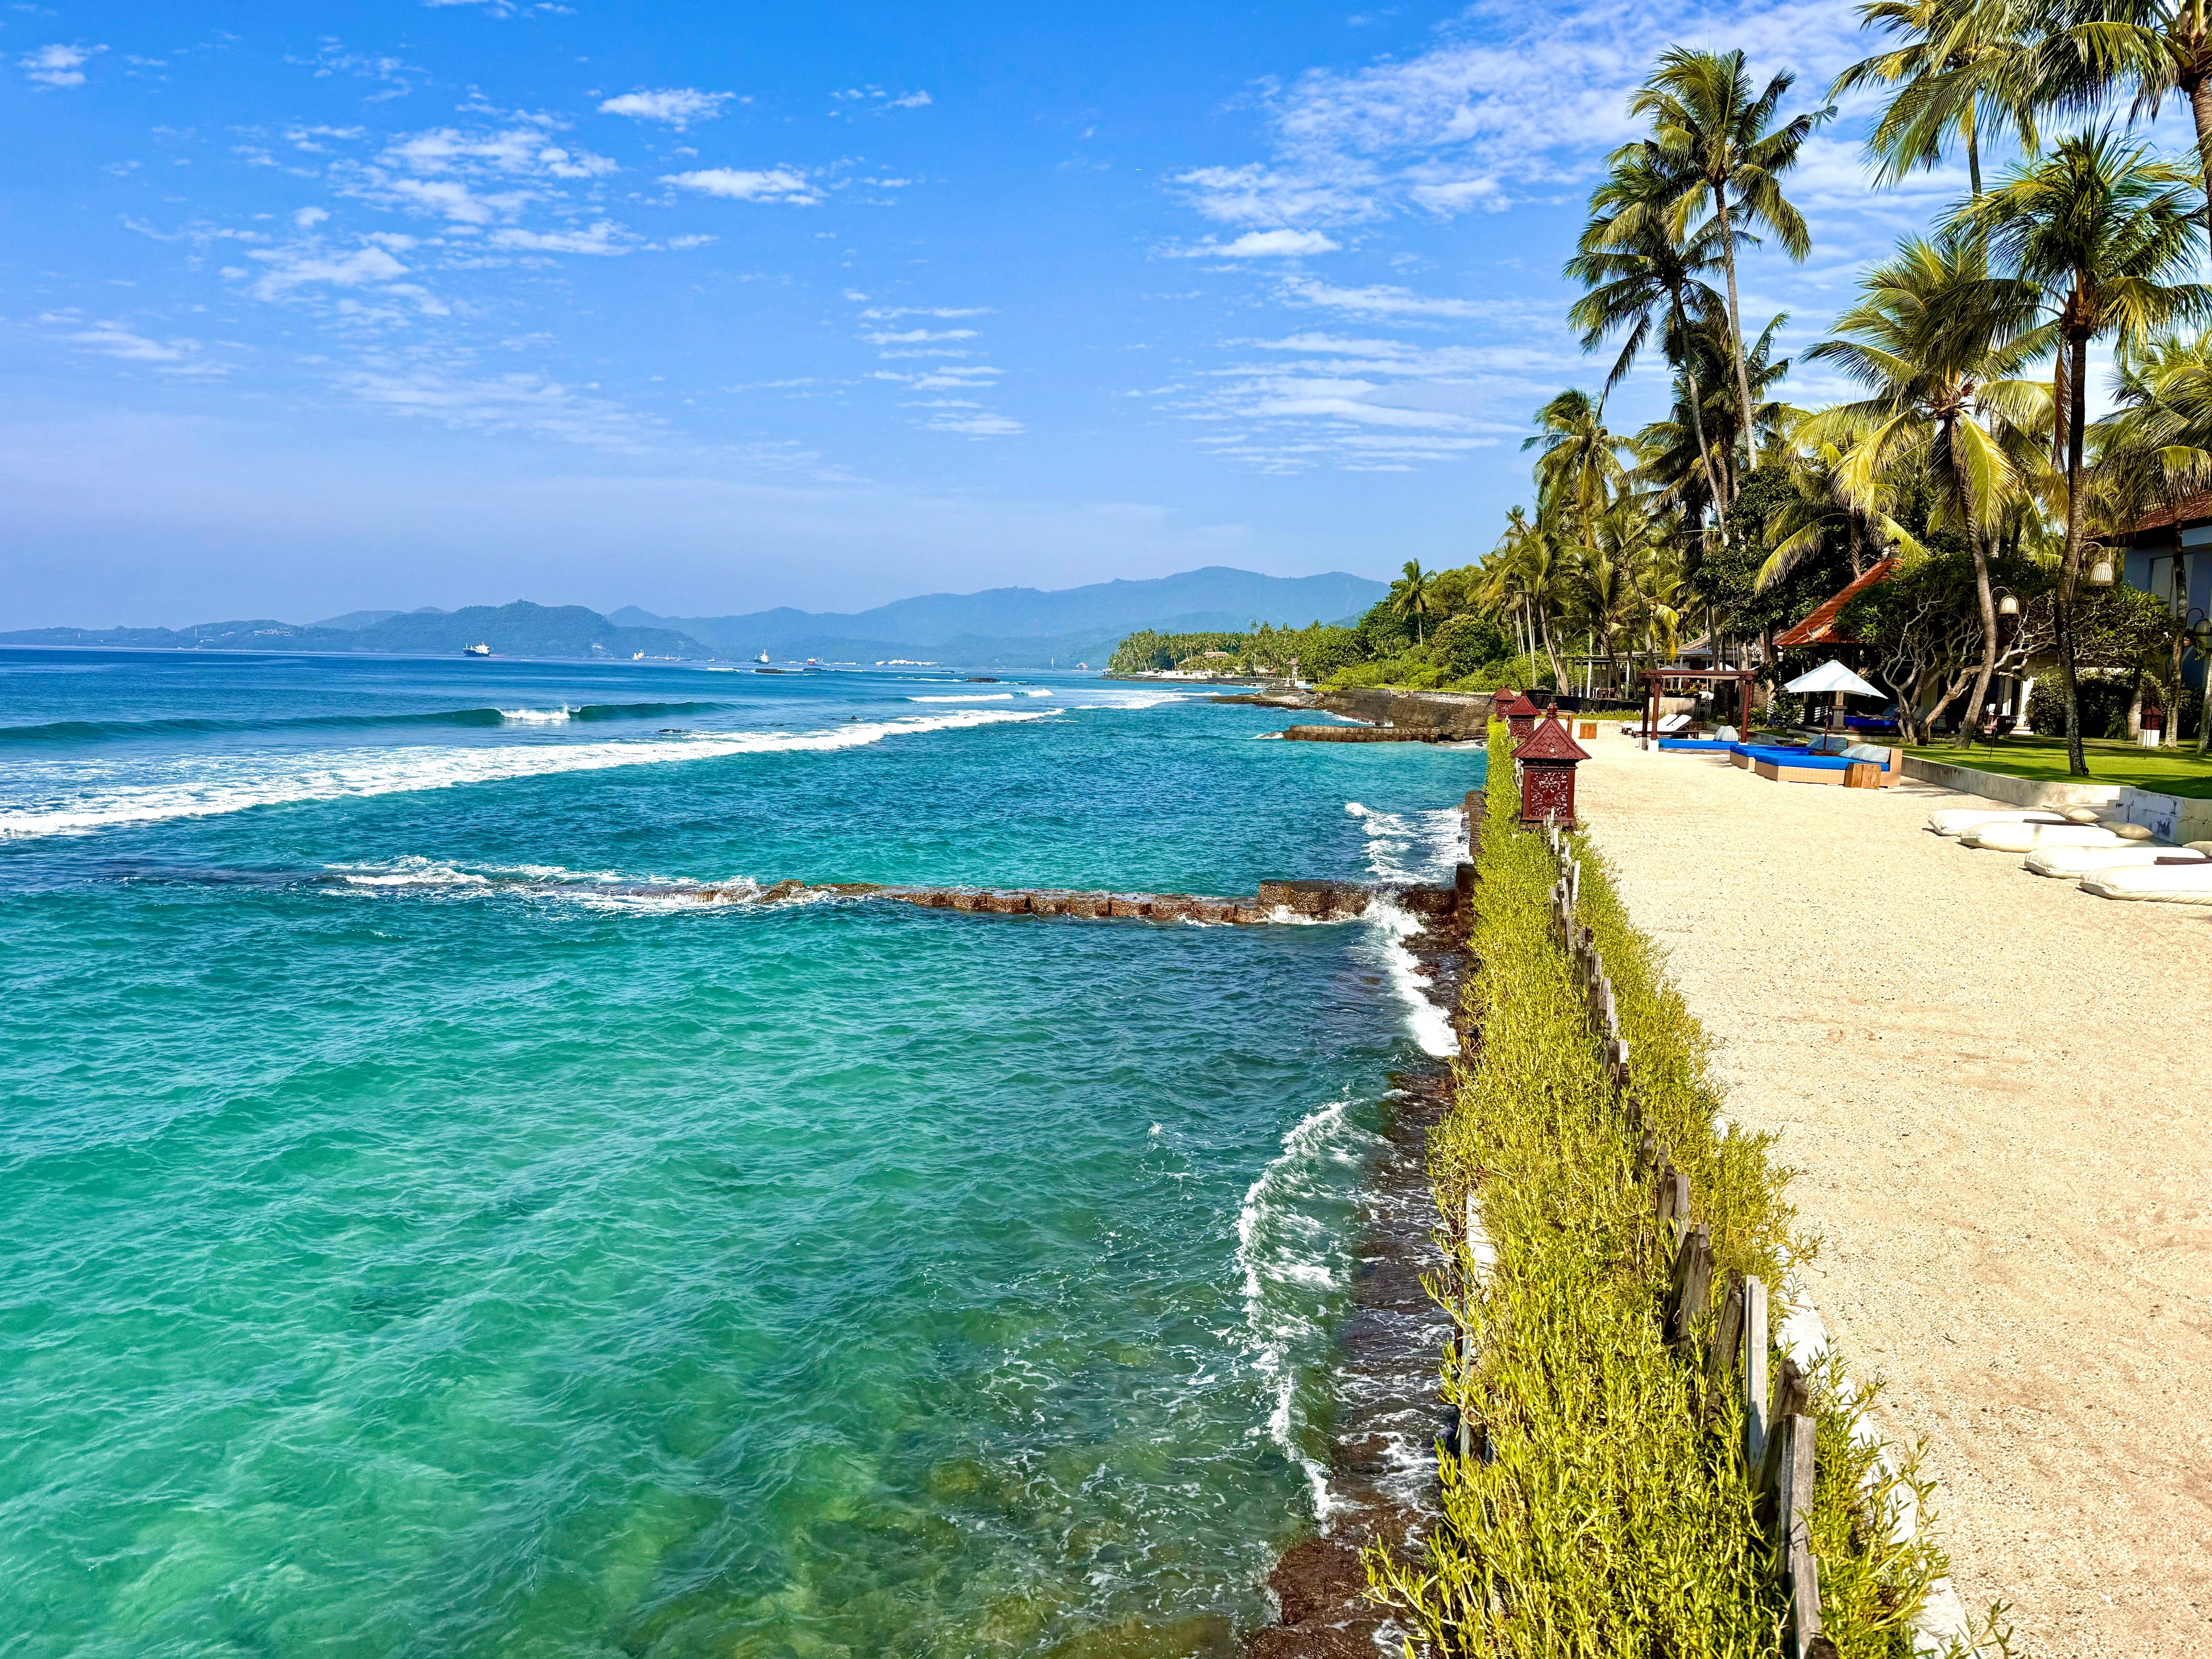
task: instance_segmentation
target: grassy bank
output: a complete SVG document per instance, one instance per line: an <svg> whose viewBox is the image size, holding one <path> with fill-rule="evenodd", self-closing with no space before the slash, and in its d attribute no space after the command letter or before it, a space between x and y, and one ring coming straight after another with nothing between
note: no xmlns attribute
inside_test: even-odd
<svg viewBox="0 0 2212 1659"><path fill-rule="evenodd" d="M2131 785L2145 791L2194 798L2212 798L2212 758L2197 757L2191 749L2148 749L2118 739L2085 739L2085 756L2091 775L2087 780L2075 779L2068 771L2068 757L2063 738L2008 738L1993 749L1978 744L1969 750L1950 743L1908 748L1907 753L1946 764L1961 765L2041 781Z"/></svg>
<svg viewBox="0 0 2212 1659"><path fill-rule="evenodd" d="M1467 1013L1480 1039L1462 1069L1456 1106L1430 1139L1432 1179L1450 1231L1472 1188L1496 1261L1479 1285L1464 1249L1454 1281L1436 1286L1465 1332L1465 1358L1447 1364L1446 1393L1476 1425L1469 1455L1442 1457L1443 1518L1416 1565L1373 1557L1376 1587L1436 1654L1540 1656L1772 1655L1780 1652L1786 1608L1776 1548L1755 1520L1737 1387L1706 1389L1703 1349L1685 1359L1662 1335L1672 1254L1622 1098L1606 1079L1566 953L1551 934L1547 903L1558 870L1541 838L1511 821L1511 754L1492 726L1491 816L1483 836ZM1692 1220L1710 1225L1717 1285L1731 1269L1777 1285L1801 1241L1767 1139L1717 1130L1704 1037L1593 860L1586 860L1580 904L1611 974L1645 1122L1691 1181ZM1904 1494L1901 1477L1875 1474L1874 1449L1850 1434L1854 1402L1838 1397L1834 1370L1812 1380L1820 1465L1810 1520L1826 1634L1850 1659L1911 1654L1910 1626L1943 1561L1929 1543L1895 1546L1886 1516Z"/></svg>

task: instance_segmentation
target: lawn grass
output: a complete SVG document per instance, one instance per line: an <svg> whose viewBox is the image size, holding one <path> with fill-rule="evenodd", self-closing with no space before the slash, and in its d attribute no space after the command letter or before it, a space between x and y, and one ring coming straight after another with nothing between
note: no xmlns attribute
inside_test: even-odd
<svg viewBox="0 0 2212 1659"><path fill-rule="evenodd" d="M2063 738L2014 737L2004 739L1994 749L1978 744L1968 749L1948 743L1910 747L1905 752L1935 762L1970 767L2041 781L2131 785L2150 792L2200 799L2212 798L2212 757L2199 758L2190 747L2148 749L2118 739L2085 739L2085 754L2091 775L2088 780L2074 779L2069 772L2067 750Z"/></svg>

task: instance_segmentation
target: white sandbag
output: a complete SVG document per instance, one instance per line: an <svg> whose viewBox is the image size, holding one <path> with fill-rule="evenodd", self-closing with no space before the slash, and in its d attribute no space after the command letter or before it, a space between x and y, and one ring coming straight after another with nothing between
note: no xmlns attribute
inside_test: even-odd
<svg viewBox="0 0 2212 1659"><path fill-rule="evenodd" d="M2143 900L2212 906L2212 860L2191 864L2135 866L2092 872L2081 882L2082 890L2100 896L2116 899Z"/></svg>
<svg viewBox="0 0 2212 1659"><path fill-rule="evenodd" d="M2203 854L2180 848L2124 845L2094 847L2058 847L2039 848L2025 860L2024 868L2040 876L2078 879L2102 869L2154 865L2160 859L2208 861Z"/></svg>
<svg viewBox="0 0 2212 1659"><path fill-rule="evenodd" d="M1942 810L1931 814L1926 827L1934 833L1945 837L1957 836L1982 823L2034 823L2056 824L2064 821L2057 812L2042 809L2016 810L1966 808Z"/></svg>
<svg viewBox="0 0 2212 1659"><path fill-rule="evenodd" d="M2063 815L2067 822L2079 823L2096 823L2101 820L2102 814L2099 808L2089 806L2075 806L2064 809Z"/></svg>
<svg viewBox="0 0 2212 1659"><path fill-rule="evenodd" d="M2126 842L2146 842L2155 839L2154 834L2148 826L2124 822L2115 822L2108 825L2115 835Z"/></svg>
<svg viewBox="0 0 2212 1659"><path fill-rule="evenodd" d="M2080 847L2117 845L2120 838L2104 827L2065 823L2000 823L1983 824L1959 838L1961 846L1987 850L2024 853L2048 847L2070 846Z"/></svg>

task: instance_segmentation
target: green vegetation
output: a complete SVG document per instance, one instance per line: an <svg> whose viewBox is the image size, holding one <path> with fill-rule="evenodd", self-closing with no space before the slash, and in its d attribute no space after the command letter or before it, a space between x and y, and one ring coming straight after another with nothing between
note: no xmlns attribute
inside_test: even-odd
<svg viewBox="0 0 2212 1659"><path fill-rule="evenodd" d="M1605 1081L1565 953L1550 933L1548 896L1557 871L1540 836L1517 827L1510 789L1493 790L1482 844L1466 1013L1480 1038L1461 1074L1457 1103L1430 1139L1432 1179L1451 1233L1473 1188L1496 1260L1480 1293L1468 1295L1468 1258L1438 1291L1462 1322L1468 1358L1446 1365L1446 1395L1467 1409L1488 1456L1443 1455L1443 1521L1412 1565L1378 1549L1369 1559L1374 1589L1437 1654L1500 1656L1776 1655L1785 1612L1774 1549L1755 1522L1735 1390L1705 1390L1702 1360L1687 1365L1662 1340L1669 1254L1622 1101ZM1767 1137L1717 1131L1705 1037L1586 846L1579 911L1605 957L1646 1121L1691 1182L1692 1218L1711 1227L1717 1278L1733 1269L1779 1285L1785 1265L1805 1252ZM1911 1623L1945 1563L1923 1528L1910 1544L1893 1541L1890 1513L1926 1489L1910 1472L1876 1471L1873 1449L1850 1434L1866 1395L1842 1398L1832 1364L1811 1382L1819 1468L1809 1528L1820 1562L1825 1631L1848 1659L1909 1655ZM1492 777L1511 778L1510 750L1492 726Z"/></svg>
<svg viewBox="0 0 2212 1659"><path fill-rule="evenodd" d="M2164 747L2148 750L2123 740L2084 739L2083 749L2088 769L2087 781L2101 784L2124 784L2155 793L2198 799L2212 799L2212 760L2185 749ZM1967 766L2013 776L2051 782L2084 781L2069 769L2068 750L2063 738L2010 738L1993 747L1978 746L1969 752L1950 745L1911 747L1907 752L1944 763Z"/></svg>

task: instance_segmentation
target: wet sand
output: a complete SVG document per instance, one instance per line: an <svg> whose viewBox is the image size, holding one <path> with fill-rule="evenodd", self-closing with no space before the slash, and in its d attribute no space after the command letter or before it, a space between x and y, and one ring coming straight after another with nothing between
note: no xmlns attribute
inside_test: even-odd
<svg viewBox="0 0 2212 1659"><path fill-rule="evenodd" d="M1580 769L1580 808L1638 924L1670 951L1673 975L1716 1042L1716 1068L1736 1120L1777 1133L1803 1226L1822 1241L1803 1278L1855 1376L1886 1381L1881 1425L1893 1443L1923 1441L1955 1588L1970 1611L2010 1602L2017 1653L2060 1659L2199 1654L2212 1638L2212 909L2101 900L2021 870L2020 856L1965 849L1922 828L1930 810L1978 801L1913 783L1877 792L1771 782L1705 755L1638 753L1614 726Z"/></svg>

